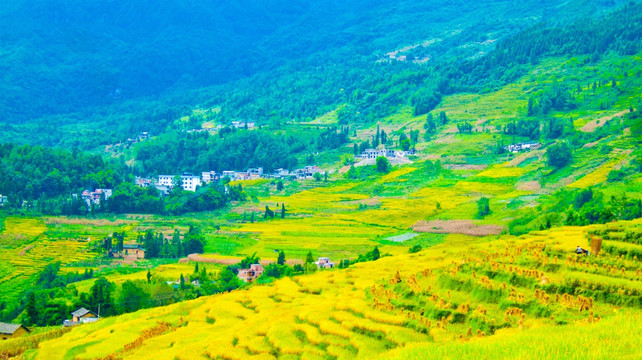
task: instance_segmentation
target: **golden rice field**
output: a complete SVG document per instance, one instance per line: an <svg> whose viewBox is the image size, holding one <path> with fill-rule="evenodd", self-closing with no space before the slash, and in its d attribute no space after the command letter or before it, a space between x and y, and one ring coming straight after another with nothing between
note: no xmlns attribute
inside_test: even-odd
<svg viewBox="0 0 642 360"><path fill-rule="evenodd" d="M628 154L626 152L606 162L591 172L582 177L569 185L568 186L572 188L586 188L605 182L610 171L612 171L614 167L622 162L626 158Z"/></svg>
<svg viewBox="0 0 642 360"><path fill-rule="evenodd" d="M62 218L53 223L48 220L49 226L42 219L21 217L9 217L5 219L5 229L0 235L0 290L3 300L10 301L17 299L30 285L37 273L50 263L60 261L63 265L95 259L96 254L89 251L87 239L84 234L66 237L50 236L49 232L52 228L70 226L74 225L61 225ZM96 233L98 227L93 227L92 234ZM83 223L83 228L88 225Z"/></svg>
<svg viewBox="0 0 642 360"><path fill-rule="evenodd" d="M76 328L59 338L43 342L35 353L30 354L33 359L84 359L107 358L157 359L328 359L511 358L534 359L583 358L638 358L642 356L638 336L642 301L641 278L642 264L629 253L617 256L604 251L597 256L578 256L572 252L577 245L591 249L587 234L603 234L605 244L622 242L613 239L616 233L642 227L642 220L589 227L564 227L517 237L505 236L493 241L461 235L450 235L445 243L417 253L384 257L374 262L360 263L348 269L322 271L313 275L285 278L266 285L256 285L247 289L106 319Z"/></svg>
<svg viewBox="0 0 642 360"><path fill-rule="evenodd" d="M186 277L194 271L194 263L178 263L176 264L166 264L160 265L150 270L153 279L157 280L162 279L166 281L179 281L181 274ZM118 285L122 285L125 281L147 280L147 269L141 269L141 271L128 274L115 274L107 276L108 280ZM88 292L94 283L95 279L90 279L77 282L73 284L79 292ZM219 271L216 265L201 264L201 269L204 265L208 273L211 273L215 276Z"/></svg>

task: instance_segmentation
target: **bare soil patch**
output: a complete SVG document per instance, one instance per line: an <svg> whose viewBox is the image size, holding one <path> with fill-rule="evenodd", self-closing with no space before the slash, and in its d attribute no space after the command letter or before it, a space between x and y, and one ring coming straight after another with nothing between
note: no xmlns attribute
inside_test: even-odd
<svg viewBox="0 0 642 360"><path fill-rule="evenodd" d="M19 256L23 256L30 250L34 248L34 246L32 245L28 245L30 246L27 246L22 250L21 251L19 254Z"/></svg>
<svg viewBox="0 0 642 360"><path fill-rule="evenodd" d="M527 182L523 182L516 184L516 189L519 190L533 191L537 191L541 190L541 184L537 181L529 181Z"/></svg>
<svg viewBox="0 0 642 360"><path fill-rule="evenodd" d="M437 139L433 141L434 143L439 144L450 144L458 142L454 135L449 135Z"/></svg>
<svg viewBox="0 0 642 360"><path fill-rule="evenodd" d="M505 227L498 225L478 225L469 220L431 220L429 223L423 220L417 222L412 228L414 232L433 233L460 234L475 236L497 235L501 234Z"/></svg>
<svg viewBox="0 0 642 360"><path fill-rule="evenodd" d="M611 120L617 117L620 117L628 113L629 113L630 110L624 110L615 114L602 117L598 119L591 121L583 126L580 130L580 131L587 132L592 132L599 127L603 126L606 122Z"/></svg>
<svg viewBox="0 0 642 360"><path fill-rule="evenodd" d="M517 156L508 163L509 168L510 167L516 167L520 165L523 162L531 158L539 156L542 152L538 151L530 151Z"/></svg>
<svg viewBox="0 0 642 360"><path fill-rule="evenodd" d="M583 148L591 148L595 146L600 142L598 141L594 141L596 142L591 142L584 145Z"/></svg>

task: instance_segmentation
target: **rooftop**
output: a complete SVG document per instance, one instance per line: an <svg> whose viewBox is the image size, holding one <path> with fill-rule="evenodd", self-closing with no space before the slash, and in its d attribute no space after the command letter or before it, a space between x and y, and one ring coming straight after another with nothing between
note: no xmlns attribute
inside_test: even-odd
<svg viewBox="0 0 642 360"><path fill-rule="evenodd" d="M18 329L23 326L20 324L16 324L4 323L0 322L0 334L7 334L11 335L12 334ZM26 327L24 328L28 331L29 331Z"/></svg>
<svg viewBox="0 0 642 360"><path fill-rule="evenodd" d="M72 316L81 317L89 313L96 315L96 314L91 311L84 308L81 308L71 313Z"/></svg>

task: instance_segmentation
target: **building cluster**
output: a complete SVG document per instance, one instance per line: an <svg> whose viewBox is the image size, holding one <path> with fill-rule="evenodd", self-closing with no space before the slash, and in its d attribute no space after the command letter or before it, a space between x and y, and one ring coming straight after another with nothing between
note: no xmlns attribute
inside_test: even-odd
<svg viewBox="0 0 642 360"><path fill-rule="evenodd" d="M508 151L513 153L517 153L521 151L527 151L536 149L541 147L541 144L536 142L527 142L525 143L511 144L503 148Z"/></svg>
<svg viewBox="0 0 642 360"><path fill-rule="evenodd" d="M317 166L306 166L291 172L286 169L278 169L271 173L264 172L263 167L251 168L243 172L237 171L226 170L219 173L212 171L202 172L200 176L185 172L177 177L176 175L159 175L157 179L138 177L135 178L135 185L143 187L154 186L165 195L169 194L175 184L176 180L180 179L180 185L183 190L194 192L198 187L226 177L233 181L248 180L264 178L265 179L290 179L295 180L312 179L315 173L320 173L321 169Z"/></svg>
<svg viewBox="0 0 642 360"><path fill-rule="evenodd" d="M412 149L405 151L396 151L391 149L387 149L367 149L361 154L356 156L356 158L364 159L375 159L379 157L384 157L389 159L396 158L411 156L416 154L416 150Z"/></svg>
<svg viewBox="0 0 642 360"><path fill-rule="evenodd" d="M132 138L128 138L126 142L128 145L132 145L140 141L142 141L146 140L150 138L150 134L147 132L141 132L136 136Z"/></svg>
<svg viewBox="0 0 642 360"><path fill-rule="evenodd" d="M81 197L86 203L89 208L92 205L99 205L101 201L109 198L112 194L112 189L96 189L90 193L89 189L82 192Z"/></svg>

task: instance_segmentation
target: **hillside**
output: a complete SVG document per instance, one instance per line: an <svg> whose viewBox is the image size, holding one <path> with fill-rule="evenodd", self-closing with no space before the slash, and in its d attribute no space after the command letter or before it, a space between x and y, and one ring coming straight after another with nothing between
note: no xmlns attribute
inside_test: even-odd
<svg viewBox="0 0 642 360"><path fill-rule="evenodd" d="M24 323L34 331L29 336L0 342L0 359L460 359L633 359L642 357L638 339L642 292L642 3L611 1L376 2L329 2L325 8L298 1L212 4L186 1L113 3L100 19L92 18L105 4L64 0L51 4L0 4L2 50L15 55L49 41L33 62L8 60L7 85L21 72L28 74L12 97L4 98L7 116L0 132L12 142L32 145L0 144L0 322ZM80 307L101 315L97 322L60 329L59 325ZM158 175L182 174L201 185L182 189L180 176L165 176L172 185L154 186ZM49 87L60 75L68 81L58 89L74 89L66 103ZM99 83L130 89L103 98ZM100 189L100 202L87 202L81 193ZM21 114L14 105L33 95L33 105ZM111 75L92 65L100 56ZM36 18L19 23L26 10ZM92 70L111 80L97 81ZM9 25L22 28L13 37ZM43 81L42 92L29 93Z"/></svg>
<svg viewBox="0 0 642 360"><path fill-rule="evenodd" d="M636 353L635 330L641 304L639 262L629 254L623 258L603 251L598 257L577 257L570 252L577 245L590 248L586 232L606 231L613 233L639 229L641 223L637 221L586 228L565 227L519 237L504 236L494 240L477 240L457 235L448 236L442 244L416 254L387 257L344 270L324 271L314 275L280 280L268 285L183 303L160 309L143 311L81 327L57 339L42 343L34 359L49 359L115 357L160 359L337 358L456 358L466 354L510 358L521 355L526 358L628 358ZM603 247L628 245L620 240L604 241ZM551 330L561 338L551 337Z"/></svg>
<svg viewBox="0 0 642 360"><path fill-rule="evenodd" d="M157 134L175 130L174 121L190 113L189 108L223 106L223 121L251 118L266 124L275 116L280 121L291 119L304 120L332 110L354 93L380 93L371 85L381 81L399 85L410 74L431 65L486 54L499 42L539 22L565 24L586 16L595 16L618 5L622 1L528 1L517 4L509 1L477 2L429 2L401 1L393 4L366 0L354 2L329 1L321 8L302 1L275 2L252 1L247 4L229 0L222 6L174 0L159 5L154 1L94 3L72 0L53 2L16 1L0 8L2 51L8 54L0 63L6 74L0 86L9 95L0 99L1 133L21 143L89 149L116 143L145 130ZM391 91L387 96L368 97L362 107L377 117L394 103L407 100ZM388 75L380 77L381 69ZM389 62L391 54L396 60Z"/></svg>

